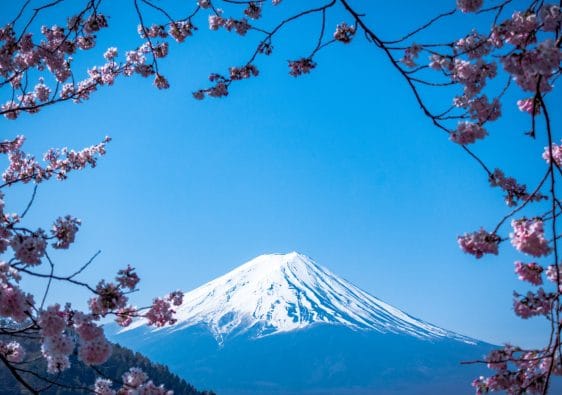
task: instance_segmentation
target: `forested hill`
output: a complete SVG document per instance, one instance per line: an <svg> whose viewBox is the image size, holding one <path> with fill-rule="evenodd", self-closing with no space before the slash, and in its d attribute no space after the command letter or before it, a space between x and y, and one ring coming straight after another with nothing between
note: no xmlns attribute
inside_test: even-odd
<svg viewBox="0 0 562 395"><path fill-rule="evenodd" d="M116 383L121 382L121 376L131 367L140 367L156 385L164 384L166 389L173 390L175 395L216 395L211 391L198 391L183 379L170 372L166 366L153 363L148 359L140 354L115 344L112 355L106 363L97 367L98 371ZM101 377L93 369L78 361L76 357L71 356L71 368L59 375L50 375L46 373L46 363L42 357L33 362L21 366L40 373L48 379L64 384L66 388L55 386L48 388L48 383L28 375L24 376L36 388L45 388L40 394L60 395L81 394L91 394L96 377ZM16 381L5 366L0 365L0 395L29 394L22 385ZM31 344L26 344L26 349L34 348L39 350ZM22 340L18 339L22 343L29 343Z"/></svg>

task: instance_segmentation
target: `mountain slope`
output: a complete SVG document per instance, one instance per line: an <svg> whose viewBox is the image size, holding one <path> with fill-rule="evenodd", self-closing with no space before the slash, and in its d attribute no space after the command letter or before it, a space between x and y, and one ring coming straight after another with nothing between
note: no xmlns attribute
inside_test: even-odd
<svg viewBox="0 0 562 395"><path fill-rule="evenodd" d="M17 338L19 342L23 343L28 353L38 357L29 359L34 361L27 364L23 367L42 374L49 379L63 384L63 386L47 386L45 381L40 380L29 374L21 373L25 380L35 388L42 388L41 394L61 395L80 394L91 394L94 382L100 375L90 367L78 360L75 355L71 356L71 367L59 375L50 375L46 373L46 364L44 358L40 358L39 343L36 339ZM172 390L175 395L214 395L214 392L206 391L199 391L185 381L169 371L167 367L159 364L153 363L145 357L119 345L114 345L112 355L106 363L98 367L99 371L116 383L121 382L121 376L132 367L140 367L156 385L163 384L168 390ZM0 395L12 395L29 393L12 375L3 364L0 368Z"/></svg>
<svg viewBox="0 0 562 395"><path fill-rule="evenodd" d="M177 323L169 328L151 329L140 321L114 335L115 341L140 351L157 361L167 364L172 370L197 386L213 388L221 395L321 395L373 394L384 395L411 394L472 394L470 383L475 377L486 373L486 367L479 365L460 365L461 361L478 360L491 349L491 345L453 333L411 316L363 291L303 255L294 253L262 255L186 294L182 306L178 307Z"/></svg>
<svg viewBox="0 0 562 395"><path fill-rule="evenodd" d="M259 256L224 275L184 295L184 304L177 309L178 322L169 330L173 331L200 324L207 326L219 342L230 335L242 333L252 330L257 338L268 335L306 328L314 324L342 325L355 330L373 330L383 333L402 333L421 338L439 338L448 337L467 342L473 342L467 338L412 317L396 308L368 294L301 254L294 252L287 254L272 254ZM126 330L132 330L145 324L139 321Z"/></svg>

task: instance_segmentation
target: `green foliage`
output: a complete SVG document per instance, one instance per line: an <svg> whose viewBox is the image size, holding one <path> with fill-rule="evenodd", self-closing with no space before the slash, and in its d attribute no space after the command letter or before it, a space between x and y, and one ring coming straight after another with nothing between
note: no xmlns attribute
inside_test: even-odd
<svg viewBox="0 0 562 395"><path fill-rule="evenodd" d="M89 367L77 360L76 356L71 357L71 368L60 374L41 373L41 377L31 373L21 372L22 377L35 388L39 389L41 394L58 395L83 394L93 394L93 385L97 377L110 378L115 384L116 388L121 381L121 376L131 367L140 367L156 385L162 384L169 390L173 390L175 395L216 395L211 391L199 391L183 379L170 372L166 366L153 363L147 358L140 354L118 345L114 345L112 355L108 361L102 365L95 367ZM46 363L40 355L38 339L18 338L17 340L26 348L28 356L25 363L17 365L17 367L32 372L46 372ZM0 395L6 395L27 394L28 392L13 376L6 366L0 364Z"/></svg>

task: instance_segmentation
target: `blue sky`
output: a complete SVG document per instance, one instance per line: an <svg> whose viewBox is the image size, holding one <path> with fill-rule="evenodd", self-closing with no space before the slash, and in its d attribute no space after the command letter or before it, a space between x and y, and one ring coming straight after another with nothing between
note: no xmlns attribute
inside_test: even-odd
<svg viewBox="0 0 562 395"><path fill-rule="evenodd" d="M262 253L300 251L365 290L415 316L460 333L496 343L513 342L528 346L546 342L546 321L518 319L512 312L512 290L528 290L513 274L513 259L522 259L504 242L499 256L476 260L459 251L455 236L482 226L490 228L508 211L500 191L489 188L485 173L423 116L406 85L382 54L359 37L350 45L337 45L319 53L317 70L297 80L288 75L286 61L306 55L315 44L319 18L312 18L294 26L276 41L273 56L259 59L260 77L234 85L228 99L193 101L191 92L206 85L207 74L244 63L257 36L245 39L223 32L209 32L202 17L197 34L182 45L174 45L159 66L172 85L168 91L157 91L147 79L135 78L118 81L114 87L103 89L82 105L67 103L15 121L0 120L2 135L10 137L23 132L28 138L27 149L37 155L53 145L77 148L95 143L108 133L114 140L96 169L72 175L66 183L51 182L40 187L29 222L46 228L56 216L71 213L84 221L73 250L55 256L62 270L76 267L101 248L102 254L83 277L91 281L110 276L127 263L136 266L142 277L141 292L132 299L141 306L154 297L175 289L190 290ZM514 107L519 93L514 88L504 103L504 117L490 126L490 138L475 145L475 151L491 164L529 184L541 177L543 140L532 141L524 136L529 120ZM368 18L383 37L397 37L440 11L454 7L454 1L440 0L429 9L414 1L394 4L361 5ZM111 44L123 51L139 44L131 5L125 2L101 7L111 17L111 28L99 36L99 49L76 60L77 65L102 64L101 52ZM483 22L479 19L459 18L438 26L430 39L439 40L461 35ZM8 191L7 204L13 211L23 208L31 191L29 186ZM50 300L78 299L84 295L74 288L56 286ZM552 107L561 104L560 93L548 97ZM429 93L426 100L437 103L444 97ZM339 11L332 22L341 22L343 14ZM553 112L555 124L560 124L560 114Z"/></svg>

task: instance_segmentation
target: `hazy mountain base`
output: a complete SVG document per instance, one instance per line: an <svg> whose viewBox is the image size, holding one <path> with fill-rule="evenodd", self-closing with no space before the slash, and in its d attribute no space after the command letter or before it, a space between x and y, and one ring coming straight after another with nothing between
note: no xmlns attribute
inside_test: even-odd
<svg viewBox="0 0 562 395"><path fill-rule="evenodd" d="M353 331L345 327L325 325L315 325L310 328L253 339L253 332L231 336L220 346L205 327L191 327L173 331L167 330L152 332L143 327L115 336L113 340L146 354L153 360L168 365L172 371L201 387L212 387L221 395L304 395L332 394L337 395L356 395L371 394L386 395L409 394L427 395L442 394L474 394L470 383L475 377L491 373L484 365L461 365L460 362L481 359L494 346L484 343L469 344L449 339L436 340L421 339L402 334L384 334L374 331Z"/></svg>
<svg viewBox="0 0 562 395"><path fill-rule="evenodd" d="M118 384L121 380L121 376L131 367L140 367L157 385L164 384L167 389L173 390L175 395L214 395L214 392L199 391L189 384L185 380L170 372L166 366L153 363L145 357L121 346L115 344L111 358L97 369ZM78 361L75 356L71 356L71 368L58 375L46 374L46 361L42 358L38 358L31 363L17 366L37 372L51 380L65 384L66 388L54 386L47 388L47 383L28 374L22 373L23 377L36 388L42 388L41 394L57 395L84 394L91 394L95 380L100 375L91 368ZM16 379L4 365L0 362L0 395L30 394ZM39 346L37 341L21 338L17 339L25 346L32 359L35 354L39 355ZM83 390L77 389L82 386Z"/></svg>

